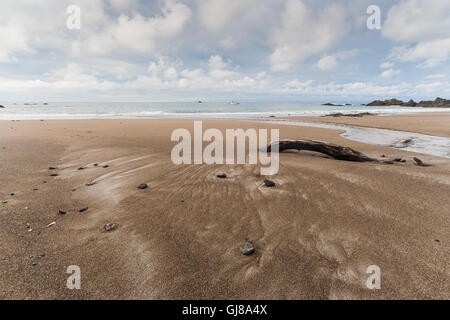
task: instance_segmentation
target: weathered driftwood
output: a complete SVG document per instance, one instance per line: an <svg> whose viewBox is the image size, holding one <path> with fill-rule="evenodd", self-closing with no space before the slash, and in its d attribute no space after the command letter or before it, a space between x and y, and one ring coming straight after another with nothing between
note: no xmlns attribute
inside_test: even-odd
<svg viewBox="0 0 450 320"><path fill-rule="evenodd" d="M335 159L340 160L359 162L378 162L378 160L369 157L360 152L355 150L351 148L323 142L311 140L280 140L282 141L274 142L268 146L267 152L271 152L273 144L278 144L279 148L279 152L292 149L299 150L306 150L313 151L325 154Z"/></svg>

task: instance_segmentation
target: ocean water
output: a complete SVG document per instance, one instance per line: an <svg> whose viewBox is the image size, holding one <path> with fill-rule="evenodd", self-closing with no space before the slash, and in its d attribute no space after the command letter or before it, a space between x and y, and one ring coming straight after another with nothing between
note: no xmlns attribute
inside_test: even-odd
<svg viewBox="0 0 450 320"><path fill-rule="evenodd" d="M450 111L450 109L434 108L413 108L393 106L381 107L369 107L358 104L347 106L324 106L319 103L279 103L257 102L245 102L235 105L223 102L125 102L52 102L47 105L43 103L22 103L1 103L5 108L0 108L0 120L29 120L52 119L124 119L147 118L203 118L250 119L274 116L320 116L335 112L349 113L370 112L382 115L427 112Z"/></svg>

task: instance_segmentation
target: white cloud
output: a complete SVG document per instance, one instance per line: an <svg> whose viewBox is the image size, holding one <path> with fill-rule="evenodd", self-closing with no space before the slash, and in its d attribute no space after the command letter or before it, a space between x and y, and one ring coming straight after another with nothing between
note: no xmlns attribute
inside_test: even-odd
<svg viewBox="0 0 450 320"><path fill-rule="evenodd" d="M272 31L272 37L274 44L274 50L269 59L273 71L287 71L295 64L304 60L310 56L319 53L330 48L338 42L346 33L348 29L348 24L346 21L346 11L342 6L335 4L330 5L319 12L315 12L309 8L306 4L299 0L287 0L285 8L281 15L281 25Z"/></svg>
<svg viewBox="0 0 450 320"><path fill-rule="evenodd" d="M109 0L110 4L111 2L112 7L120 11L126 9L135 7L137 3L137 0Z"/></svg>
<svg viewBox="0 0 450 320"><path fill-rule="evenodd" d="M148 18L137 13L132 17L121 15L118 19L118 24L112 27L108 31L112 34L108 35L127 48L142 52L151 53L156 51L160 41L166 41L178 35L183 29L185 25L191 18L191 9L185 5L175 1L170 0L166 0L161 10L163 15Z"/></svg>
<svg viewBox="0 0 450 320"><path fill-rule="evenodd" d="M221 31L227 25L238 21L246 10L251 9L251 6L255 4L255 1L251 0L242 1L244 0L198 0L198 13L201 25L211 32Z"/></svg>
<svg viewBox="0 0 450 320"><path fill-rule="evenodd" d="M438 79L447 77L443 74L433 74L429 75L425 78L430 79Z"/></svg>
<svg viewBox="0 0 450 320"><path fill-rule="evenodd" d="M399 47L394 47L390 55L390 58L401 62L405 62L424 61L417 66L427 68L436 66L443 62L447 61L450 55L450 38L442 40L441 39L430 41L422 42L412 47L403 46Z"/></svg>
<svg viewBox="0 0 450 320"><path fill-rule="evenodd" d="M319 60L316 66L321 70L330 70L336 68L338 64L337 60L335 56L325 56Z"/></svg>
<svg viewBox="0 0 450 320"><path fill-rule="evenodd" d="M393 41L406 44L405 45L394 47L391 54L392 59L402 62L408 62L423 61L418 67L434 67L443 62L447 61L450 55L450 1L446 0L405 0L394 6L388 12L387 17L382 29L383 36Z"/></svg>
<svg viewBox="0 0 450 320"><path fill-rule="evenodd" d="M384 71L383 71L380 76L383 78L387 78L397 75L401 73L401 71L397 69L388 69Z"/></svg>
<svg viewBox="0 0 450 320"><path fill-rule="evenodd" d="M392 62L383 62L380 66L380 68L385 69L393 68L396 65Z"/></svg>
<svg viewBox="0 0 450 320"><path fill-rule="evenodd" d="M234 39L230 36L229 36L225 38L220 42L220 47L224 49L230 49L234 48L236 44Z"/></svg>
<svg viewBox="0 0 450 320"><path fill-rule="evenodd" d="M391 7L387 14L385 22L382 28L382 32L383 36L393 41L413 43L445 38L449 38L450 22L450 1L446 0L405 0Z"/></svg>
<svg viewBox="0 0 450 320"><path fill-rule="evenodd" d="M14 55L18 53L29 53L34 52L29 45L27 37L22 27L18 25L7 25L5 26L0 26L0 33L2 36L0 42L0 62L8 62L15 61Z"/></svg>
<svg viewBox="0 0 450 320"><path fill-rule="evenodd" d="M406 83L402 83L391 85L382 85L369 82L356 82L336 83L332 82L326 83L319 83L313 80L304 81L294 80L289 82L288 82L284 90L285 93L298 94L303 94L311 96L323 97L328 96L349 97L377 97L381 96L410 97L415 96L419 92L422 94L433 95L433 93L438 92L442 94L446 94L450 93L450 82L421 83L417 84Z"/></svg>
<svg viewBox="0 0 450 320"><path fill-rule="evenodd" d="M358 52L357 48L352 50L346 51L341 51L336 53L332 55L325 56L320 59L316 65L317 68L324 71L329 70L335 69L338 65L338 60L343 60L355 56Z"/></svg>

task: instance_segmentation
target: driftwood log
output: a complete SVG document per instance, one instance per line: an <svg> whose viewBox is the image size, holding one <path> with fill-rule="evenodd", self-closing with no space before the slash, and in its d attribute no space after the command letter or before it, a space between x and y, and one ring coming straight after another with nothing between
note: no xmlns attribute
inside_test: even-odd
<svg viewBox="0 0 450 320"><path fill-rule="evenodd" d="M318 152L329 156L335 159L340 160L359 162L378 162L378 160L369 157L360 152L355 150L351 148L323 142L311 140L281 140L277 142L274 142L267 147L267 152L272 152L272 145L278 144L279 148L279 152L287 150L305 150Z"/></svg>

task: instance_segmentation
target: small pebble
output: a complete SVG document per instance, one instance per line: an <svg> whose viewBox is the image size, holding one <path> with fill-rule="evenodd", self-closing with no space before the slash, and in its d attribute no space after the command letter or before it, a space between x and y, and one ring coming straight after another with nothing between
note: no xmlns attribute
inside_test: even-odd
<svg viewBox="0 0 450 320"><path fill-rule="evenodd" d="M389 160L387 161L382 162L385 164L390 164L388 165L393 164L394 164L394 162Z"/></svg>
<svg viewBox="0 0 450 320"><path fill-rule="evenodd" d="M47 225L48 229L49 228L55 225L56 223L57 222L53 222Z"/></svg>
<svg viewBox="0 0 450 320"><path fill-rule="evenodd" d="M60 211L59 209L59 214L64 215L68 212L61 210Z"/></svg>
<svg viewBox="0 0 450 320"><path fill-rule="evenodd" d="M265 178L264 183L267 187L275 187L276 185L273 181L266 179Z"/></svg>
<svg viewBox="0 0 450 320"><path fill-rule="evenodd" d="M9 202L7 200L3 200L2 202L3 204L7 204Z"/></svg>
<svg viewBox="0 0 450 320"><path fill-rule="evenodd" d="M109 168L109 165L104 165L103 168Z"/></svg>
<svg viewBox="0 0 450 320"><path fill-rule="evenodd" d="M218 178L222 179L226 179L227 177L228 176L224 173L220 173L222 174L218 174L217 177Z"/></svg>
<svg viewBox="0 0 450 320"><path fill-rule="evenodd" d="M89 187L90 186L96 185L95 184L95 182L90 182L85 185Z"/></svg>
<svg viewBox="0 0 450 320"><path fill-rule="evenodd" d="M77 169L80 171L86 169L83 167L81 167Z"/></svg>
<svg viewBox="0 0 450 320"><path fill-rule="evenodd" d="M435 242L440 243L440 240L436 239Z"/></svg>
<svg viewBox="0 0 450 320"><path fill-rule="evenodd" d="M117 225L112 223L109 223L105 225L104 228L106 232L115 231L113 230L117 229Z"/></svg>
<svg viewBox="0 0 450 320"><path fill-rule="evenodd" d="M53 177L57 177L59 175L57 174L52 174L49 176ZM46 183L45 181L44 183Z"/></svg>
<svg viewBox="0 0 450 320"><path fill-rule="evenodd" d="M141 184L136 188L143 190L148 188L148 185L144 183L142 184Z"/></svg>
<svg viewBox="0 0 450 320"><path fill-rule="evenodd" d="M10 196L14 196L15 194L13 191L11 194L10 192Z"/></svg>
<svg viewBox="0 0 450 320"><path fill-rule="evenodd" d="M50 167L47 169L51 170L55 170L58 168L56 167Z"/></svg>
<svg viewBox="0 0 450 320"><path fill-rule="evenodd" d="M240 249L240 250L242 254L247 256L253 254L255 252L255 248L254 245L249 242L244 242L246 243L243 243Z"/></svg>
<svg viewBox="0 0 450 320"><path fill-rule="evenodd" d="M82 213L88 210L88 207L87 207L80 209L79 212Z"/></svg>
<svg viewBox="0 0 450 320"><path fill-rule="evenodd" d="M34 261L32 264L33 267L37 265L36 261L35 263Z"/></svg>

